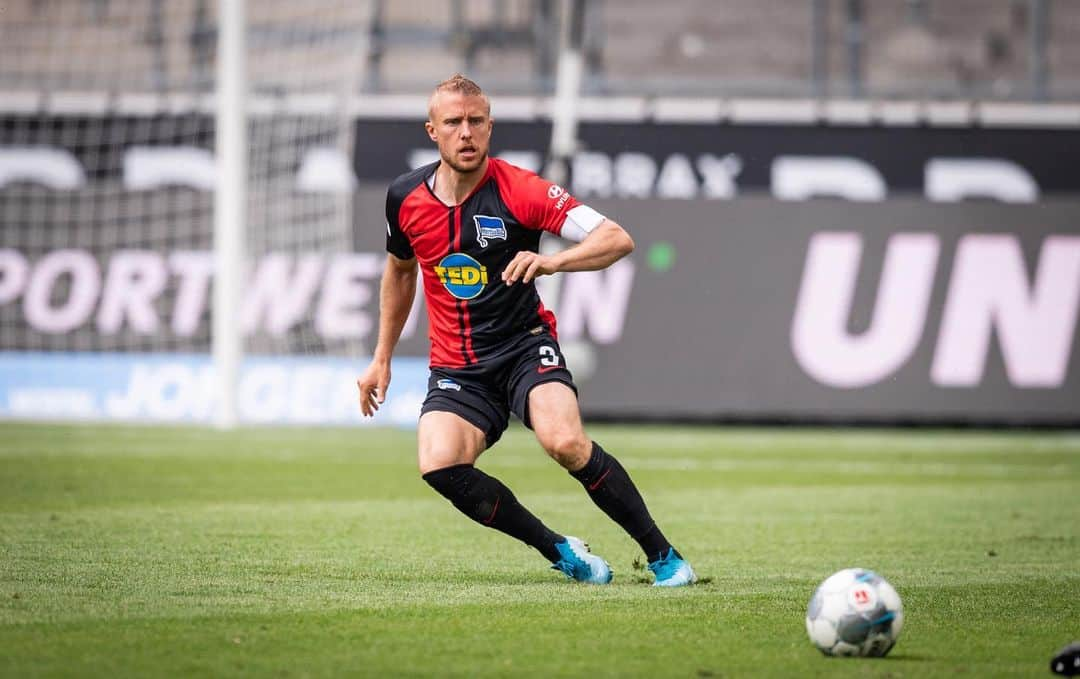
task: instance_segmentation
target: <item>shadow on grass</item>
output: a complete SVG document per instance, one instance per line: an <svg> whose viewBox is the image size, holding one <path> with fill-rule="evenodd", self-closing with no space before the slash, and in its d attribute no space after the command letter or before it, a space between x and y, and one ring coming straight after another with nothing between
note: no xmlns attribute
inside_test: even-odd
<svg viewBox="0 0 1080 679"><path fill-rule="evenodd" d="M912 662L915 663L936 662L938 658L922 655L903 653L891 653L884 658L879 659L885 661Z"/></svg>

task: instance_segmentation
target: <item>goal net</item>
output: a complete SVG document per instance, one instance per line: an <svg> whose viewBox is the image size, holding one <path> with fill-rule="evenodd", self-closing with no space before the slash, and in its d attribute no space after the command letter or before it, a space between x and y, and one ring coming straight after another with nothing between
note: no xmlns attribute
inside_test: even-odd
<svg viewBox="0 0 1080 679"><path fill-rule="evenodd" d="M0 353L7 357L6 378L17 380L10 366L42 359L209 354L211 343L213 212L217 179L214 155L214 111L218 5L210 0L11 0L0 13ZM247 1L248 143L248 197L241 279L240 325L246 355L351 355L367 352L371 320L355 312L361 280L378 285L375 257L352 252L353 213L352 128L348 105L363 79L371 4L359 0Z"/></svg>

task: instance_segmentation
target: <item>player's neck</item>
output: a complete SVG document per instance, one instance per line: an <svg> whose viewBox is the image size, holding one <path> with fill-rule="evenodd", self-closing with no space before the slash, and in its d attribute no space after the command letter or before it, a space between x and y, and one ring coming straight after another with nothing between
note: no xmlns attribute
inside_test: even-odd
<svg viewBox="0 0 1080 679"><path fill-rule="evenodd" d="M486 157L478 168L469 172L459 172L445 162L441 163L436 170L433 189L436 196L447 205L456 206L463 202L476 187L486 174L490 160Z"/></svg>

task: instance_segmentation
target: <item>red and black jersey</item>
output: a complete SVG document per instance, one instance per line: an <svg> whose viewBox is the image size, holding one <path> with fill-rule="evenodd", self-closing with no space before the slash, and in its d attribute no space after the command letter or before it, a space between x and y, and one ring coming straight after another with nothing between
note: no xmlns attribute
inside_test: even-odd
<svg viewBox="0 0 1080 679"><path fill-rule="evenodd" d="M389 187L386 204L388 252L402 259L417 258L422 273L429 318L432 367L456 368L480 363L519 333L540 327L555 335L555 316L544 308L533 282L508 286L501 280L501 272L520 250L538 251L542 231L559 234L568 212L580 204L564 190L533 173L492 157L483 178L461 205L448 206L435 195L429 183L439 163L433 163L398 177Z"/></svg>

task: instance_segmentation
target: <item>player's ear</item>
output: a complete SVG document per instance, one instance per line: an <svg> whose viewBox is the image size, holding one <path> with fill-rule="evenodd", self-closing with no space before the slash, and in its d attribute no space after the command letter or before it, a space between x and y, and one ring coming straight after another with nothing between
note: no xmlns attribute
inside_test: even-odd
<svg viewBox="0 0 1080 679"><path fill-rule="evenodd" d="M437 142L437 136L436 131L434 125L429 121L425 121L424 125L430 139L433 141Z"/></svg>

